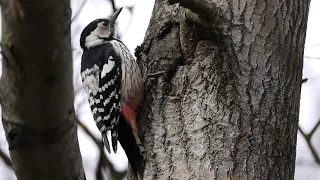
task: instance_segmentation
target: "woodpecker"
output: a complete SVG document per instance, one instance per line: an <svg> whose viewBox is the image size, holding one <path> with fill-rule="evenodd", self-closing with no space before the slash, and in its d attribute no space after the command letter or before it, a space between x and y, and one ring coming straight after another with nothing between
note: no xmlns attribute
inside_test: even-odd
<svg viewBox="0 0 320 180"><path fill-rule="evenodd" d="M86 92L95 123L101 133L104 144L108 152L111 153L109 142L107 138L107 132L111 130L111 139L113 151L117 153L117 139L125 151L131 166L133 170L141 175L142 166L144 159L143 155L144 151L143 147L138 136L138 130L135 113L135 109L139 102L142 95L143 84L141 71L133 56L123 42L116 37L115 32L115 22L122 9L121 8L108 18L97 19L88 24L83 30L80 37L80 45L83 50L81 65L81 76L83 85Z"/></svg>

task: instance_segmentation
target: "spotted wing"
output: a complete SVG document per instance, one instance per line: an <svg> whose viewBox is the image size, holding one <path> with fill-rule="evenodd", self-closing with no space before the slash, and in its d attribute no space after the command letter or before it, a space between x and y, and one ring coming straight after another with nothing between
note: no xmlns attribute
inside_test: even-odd
<svg viewBox="0 0 320 180"><path fill-rule="evenodd" d="M121 66L119 57L114 55L114 53L110 54L106 53L105 61L102 65L100 75L99 90L100 98L102 97L103 101L97 106L105 109L105 111L100 113L104 118L102 123L111 130L111 134L112 144L114 152L118 151L117 150L118 127L121 105L120 103L121 97L120 98L121 92Z"/></svg>
<svg viewBox="0 0 320 180"><path fill-rule="evenodd" d="M121 64L118 56L116 56L112 48L108 45L104 45L96 48L89 49L90 53L96 55L95 57L90 57L84 53L82 59L82 68L86 66L83 62L88 62L92 63L91 77L87 75L85 79L82 74L83 83L86 90L89 95L89 101L90 105L93 115L95 121L98 128L102 134L103 140L108 151L110 151L109 143L107 137L107 131L111 130L112 147L115 153L117 150L118 128L119 117L120 115L120 107L121 69ZM95 82L90 86L85 84L91 84L87 82ZM85 68L81 72L86 72Z"/></svg>

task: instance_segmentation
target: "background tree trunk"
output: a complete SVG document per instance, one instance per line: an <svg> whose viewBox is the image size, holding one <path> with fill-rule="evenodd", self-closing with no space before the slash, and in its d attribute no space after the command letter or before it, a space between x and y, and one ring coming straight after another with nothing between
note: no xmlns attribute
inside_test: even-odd
<svg viewBox="0 0 320 180"><path fill-rule="evenodd" d="M74 96L72 78L72 60L70 34L70 20L71 12L69 0L54 1L50 0L16 0L12 1L2 1L2 53L4 58L0 92L3 115L2 119L10 149L13 167L18 179L24 180L77 179L85 179L78 142L73 100Z"/></svg>
<svg viewBox="0 0 320 180"><path fill-rule="evenodd" d="M296 0L277 1L269 0L202 1L178 0L179 4L169 5L168 1L156 0L152 16L144 42L136 52L145 76L145 93L138 117L144 144L147 151L146 160L145 179L275 179L293 179L294 174L300 93L303 54L309 3Z"/></svg>

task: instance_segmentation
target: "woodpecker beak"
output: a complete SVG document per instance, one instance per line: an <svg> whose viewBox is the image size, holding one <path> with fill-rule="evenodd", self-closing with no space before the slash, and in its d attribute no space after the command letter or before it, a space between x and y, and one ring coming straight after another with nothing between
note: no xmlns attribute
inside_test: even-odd
<svg viewBox="0 0 320 180"><path fill-rule="evenodd" d="M110 18L110 24L114 24L118 16L122 10L123 8L122 7L118 9Z"/></svg>

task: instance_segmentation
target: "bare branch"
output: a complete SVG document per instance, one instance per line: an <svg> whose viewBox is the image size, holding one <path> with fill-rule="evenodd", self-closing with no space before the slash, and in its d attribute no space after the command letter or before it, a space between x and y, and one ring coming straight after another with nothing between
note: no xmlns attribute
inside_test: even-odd
<svg viewBox="0 0 320 180"><path fill-rule="evenodd" d="M3 58L4 62L5 60L9 66L12 67L16 66L16 59L14 58L12 53L11 52L11 48L7 45L0 43L1 51Z"/></svg>
<svg viewBox="0 0 320 180"><path fill-rule="evenodd" d="M104 152L104 146L102 143L99 148L100 150L100 156L99 160L97 164L96 173L96 179L99 180L103 180L102 171L101 171L104 166L103 163L103 156L105 155Z"/></svg>
<svg viewBox="0 0 320 180"><path fill-rule="evenodd" d="M320 43L316 43L318 44L315 44L309 47L304 48L306 49L310 49L316 47L320 45Z"/></svg>
<svg viewBox="0 0 320 180"><path fill-rule="evenodd" d="M9 0L11 1L5 0L0 0L0 4L2 7L5 6L9 7L10 10L15 13L15 18L20 20L25 18L25 14L24 10L21 5L20 0ZM5 11L4 14L7 14Z"/></svg>
<svg viewBox="0 0 320 180"><path fill-rule="evenodd" d="M101 144L103 143L97 139L88 129L78 118L77 121L78 124L90 138L95 142L98 147L100 147L100 143Z"/></svg>
<svg viewBox="0 0 320 180"><path fill-rule="evenodd" d="M320 119L315 126L313 128L309 134L310 138L310 140L313 135L315 131L316 131L320 124Z"/></svg>
<svg viewBox="0 0 320 180"><path fill-rule="evenodd" d="M80 6L74 16L71 20L70 25L71 25L74 20L78 18L78 17L82 11L87 1L88 0L83 0L82 4Z"/></svg>
<svg viewBox="0 0 320 180"><path fill-rule="evenodd" d="M99 147L100 151L100 157L97 168L101 167L100 168L100 170L97 169L97 172L99 171L100 171L100 175L101 175L101 169L104 168L108 167L110 171L110 173L114 180L115 179L123 179L126 175L127 174L126 171L119 172L115 170L115 169L112 163L109 161L104 152L104 144L93 135L83 123L79 120L77 120L78 124L85 132L96 144ZM98 173L97 173L97 177L98 177Z"/></svg>
<svg viewBox="0 0 320 180"><path fill-rule="evenodd" d="M14 5L14 10L15 10L17 15L20 19L24 19L25 15L24 11L19 0L15 0Z"/></svg>
<svg viewBox="0 0 320 180"><path fill-rule="evenodd" d="M112 6L113 12L115 12L117 10L115 5L115 1L114 0L110 0ZM109 0L108 0L108 1L109 1Z"/></svg>
<svg viewBox="0 0 320 180"><path fill-rule="evenodd" d="M308 81L308 78L304 78L303 80L302 78L302 84Z"/></svg>
<svg viewBox="0 0 320 180"><path fill-rule="evenodd" d="M67 29L66 29L64 34L67 35L71 28L71 24L76 20L82 11L87 1L88 0L83 0L82 4L80 6L74 16L70 21L67 27Z"/></svg>
<svg viewBox="0 0 320 180"><path fill-rule="evenodd" d="M314 129L315 129L319 126L320 122L320 119L319 121L313 129L311 132L312 133L307 134L302 130L300 126L298 128L299 132L300 132L307 142L308 146L310 149L316 163L320 165L320 159L316 151L311 142L311 137L315 130Z"/></svg>
<svg viewBox="0 0 320 180"><path fill-rule="evenodd" d="M304 56L305 59L313 59L320 60L320 57L316 57L308 56Z"/></svg>
<svg viewBox="0 0 320 180"><path fill-rule="evenodd" d="M0 156L3 160L6 165L12 168L12 164L10 159L1 149L0 151Z"/></svg>

